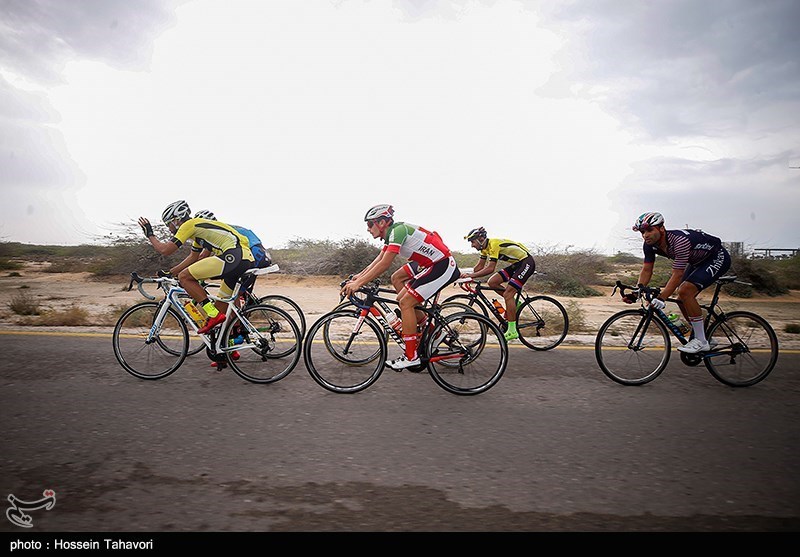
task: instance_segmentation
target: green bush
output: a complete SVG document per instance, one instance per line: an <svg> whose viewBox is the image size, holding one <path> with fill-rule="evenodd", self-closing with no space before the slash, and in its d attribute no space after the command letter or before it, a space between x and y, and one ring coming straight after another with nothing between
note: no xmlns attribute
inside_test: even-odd
<svg viewBox="0 0 800 557"><path fill-rule="evenodd" d="M22 268L22 264L16 261L9 260L9 259L4 257L0 257L0 270L17 270Z"/></svg>
<svg viewBox="0 0 800 557"><path fill-rule="evenodd" d="M796 334L800 334L800 324L786 324L784 330L787 333Z"/></svg>
<svg viewBox="0 0 800 557"><path fill-rule="evenodd" d="M779 280L779 276L775 269L774 260L755 259L734 255L729 274L735 274L742 281L752 283L752 290L772 296L776 296L788 293L789 289ZM725 288L726 292L733 296L750 297L752 293L747 286L734 284Z"/></svg>

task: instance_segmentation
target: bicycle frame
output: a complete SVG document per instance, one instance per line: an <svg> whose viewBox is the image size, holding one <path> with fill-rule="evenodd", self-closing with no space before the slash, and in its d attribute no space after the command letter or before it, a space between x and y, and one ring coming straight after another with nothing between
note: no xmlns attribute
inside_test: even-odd
<svg viewBox="0 0 800 557"><path fill-rule="evenodd" d="M392 311L388 304L398 305L398 301L378 296L379 291L390 292L386 289L380 289L377 285L372 288L363 288L358 291L366 296L363 300L351 295L350 300L360 311L360 315L354 327L349 340L345 347L345 354L349 349L351 343L360 329L364 320L371 315L383 328L401 349L405 351L405 343L399 334L389 323L386 314ZM427 339L429 331L442 321L437 305L441 290L430 300L414 308L426 314L425 324L420 339L419 346L424 346ZM433 362L452 359L460 359L463 355L457 352L455 353L431 356L426 354L423 359ZM433 327L428 326L433 323Z"/></svg>
<svg viewBox="0 0 800 557"><path fill-rule="evenodd" d="M684 345L690 341L669 318L665 312L652 306L649 302L660 293L660 288L648 288L638 289L617 281L613 294L619 289L622 295L627 290L639 290L643 295L643 299L648 302L648 307L642 310L646 313L636 330L631 343L627 346L633 350L638 350L646 332L650 322L654 317L661 321L679 342ZM733 280L717 280L711 303L699 305L708 312L704 324L704 329L708 330L712 321L724 321L725 312L717 311L720 291L725 282L733 282ZM734 357L744 352L738 343L731 342L731 346L720 350L713 350L698 354L681 354L682 358L694 359L698 362L708 358L723 355L729 355ZM680 300L673 298L667 298L665 302L673 302L680 306L683 305ZM633 345L633 340L639 338L637 345Z"/></svg>
<svg viewBox="0 0 800 557"><path fill-rule="evenodd" d="M166 297L161 305L145 342L148 344L154 342L159 333L170 306L175 310L201 339L208 349L215 354L221 354L241 349L258 348L257 344L238 344L231 346L222 346L222 335L210 334L198 334L199 328L178 298L182 296L191 299L185 289L179 285L177 279L166 277L148 280L159 284L159 288L166 291ZM249 270L237 280L236 286L230 296L225 298L208 294L209 299L213 301L219 301L227 304L226 321L230 322L231 315L235 315L239 322L253 338L259 338L260 334L244 316L241 310L233 302L239 297L239 293L243 280L252 274L256 276L279 271L278 264L266 268ZM137 282L137 287L145 298L156 299L143 291L142 284L149 279L141 279L137 274L133 272L131 284Z"/></svg>

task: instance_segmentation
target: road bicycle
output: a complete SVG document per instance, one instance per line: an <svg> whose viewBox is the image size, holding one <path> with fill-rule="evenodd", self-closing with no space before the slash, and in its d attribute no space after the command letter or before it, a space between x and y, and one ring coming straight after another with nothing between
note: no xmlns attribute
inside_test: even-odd
<svg viewBox="0 0 800 557"><path fill-rule="evenodd" d="M354 393L364 390L375 382L383 372L388 354L388 339L392 339L403 352L405 348L404 342L389 320L389 305L398 303L395 299L382 297L378 286L372 283L358 290L357 294L350 297L351 305L335 309L319 318L309 329L303 344L304 361L311 376L321 387L336 393ZM488 317L470 310L443 316L437 296L416 308L426 314L418 349L422 363L408 371L421 371L427 369L434 381L445 390L456 395L473 395L485 392L497 384L505 371L508 359L508 349L502 332Z"/></svg>
<svg viewBox="0 0 800 557"><path fill-rule="evenodd" d="M150 300L135 305L123 312L114 328L112 339L115 357L125 370L140 379L155 380L169 376L181 366L189 352L189 327L195 334L200 327L187 309L191 299L175 278L167 276L144 278L133 272L128 290L132 289L134 282L142 295ZM229 365L241 378L254 383L272 383L285 377L293 370L300 358L301 344L298 327L290 315L280 308L262 304L239 308L232 302L237 299L242 282L249 275L260 275L275 271L277 266L263 269L249 269L238 281L230 297L225 298L209 295L209 300L227 302L226 320L219 326L200 336L205 346L208 357L219 364ZM159 301L144 291L143 284L153 283L166 292L166 297Z"/></svg>
<svg viewBox="0 0 800 557"><path fill-rule="evenodd" d="M624 296L626 291L636 294L641 304L639 308L624 310L613 315L600 327L595 340L595 355L600 368L611 380L624 385L643 385L657 378L667 366L671 351L670 331L682 345L690 341L662 310L657 309L649 302L660 294L660 288L634 287L617 281L612 296L618 291ZM745 387L753 385L765 379L776 365L779 351L777 336L768 322L758 315L747 311L724 312L717 307L722 286L729 283L750 284L737 280L736 275L718 278L711 302L700 306L708 312L704 322L706 336L712 348L709 352L691 354L680 352L680 358L685 365L694 366L704 363L711 375L723 384L733 387ZM680 303L678 299L668 298L668 302Z"/></svg>
<svg viewBox="0 0 800 557"><path fill-rule="evenodd" d="M289 297L277 294L269 294L264 296L258 297L250 291L246 291L239 296L243 299L245 306L264 305L264 304L280 308L285 311L293 318L299 329L300 339L304 338L306 331L306 319L303 311L299 304Z"/></svg>
<svg viewBox="0 0 800 557"><path fill-rule="evenodd" d="M519 340L530 349L541 351L550 350L562 343L568 333L569 321L566 310L562 304L552 297L541 295L530 296L524 289L516 293L515 300L517 311L517 329L519 333ZM481 281L469 278L457 280L454 286L460 287L467 294L456 294L445 299L443 304L458 302L478 311L487 316L493 315L503 332L507 330L508 323L502 303L496 300L490 301L485 292L502 293L504 289L495 289Z"/></svg>

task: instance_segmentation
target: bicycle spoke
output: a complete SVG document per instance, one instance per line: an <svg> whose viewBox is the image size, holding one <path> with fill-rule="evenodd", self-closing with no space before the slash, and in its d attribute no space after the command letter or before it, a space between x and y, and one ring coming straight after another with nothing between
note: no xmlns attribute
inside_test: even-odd
<svg viewBox="0 0 800 557"><path fill-rule="evenodd" d="M472 395L482 393L493 387L501 378L506 368L508 355L508 348L502 333L494 323L484 316L472 311L447 316L432 334L431 339L440 339L439 333L444 329L445 335L438 345L429 347L431 356L428 367L435 382L451 393L462 395Z"/></svg>
<svg viewBox="0 0 800 557"><path fill-rule="evenodd" d="M294 369L300 357L301 343L299 330L293 319L284 311L272 306L258 305L245 308L242 312L242 321L234 318L223 334L223 346L228 346L228 363L237 374L248 381L256 383L272 383L285 377Z"/></svg>
<svg viewBox="0 0 800 557"><path fill-rule="evenodd" d="M151 337L151 330L160 307L158 302L145 302L131 307L119 318L112 335L112 339L115 356L124 369L133 375L142 379L160 379L174 372L183 362L187 354L188 346L188 333L182 319L172 310L168 311L155 335Z"/></svg>
<svg viewBox="0 0 800 557"><path fill-rule="evenodd" d="M310 374L319 385L333 392L342 393L353 393L364 389L376 381L383 371L387 350L384 333L372 319L368 318L361 319L359 310L342 310L323 315L309 330L303 344L304 361Z"/></svg>
<svg viewBox="0 0 800 557"><path fill-rule="evenodd" d="M747 312L731 312L726 315L723 321L715 322L709 331L709 341L716 343L711 354L704 359L710 373L721 382L730 386L739 387L750 386L764 379L772 370L777 360L778 352L777 337L769 324L760 316Z"/></svg>
<svg viewBox="0 0 800 557"><path fill-rule="evenodd" d="M670 342L667 330L661 322L653 319L645 327L642 321L644 316L640 311L630 310L618 313L605 322L599 331L595 343L595 352L598 363L605 374L614 381L626 385L640 385L653 380L662 372L668 363Z"/></svg>

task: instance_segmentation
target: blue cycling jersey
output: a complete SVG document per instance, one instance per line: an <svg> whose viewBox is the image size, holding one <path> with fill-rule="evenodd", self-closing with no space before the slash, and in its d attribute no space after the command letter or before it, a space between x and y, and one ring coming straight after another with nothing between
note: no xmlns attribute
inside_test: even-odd
<svg viewBox="0 0 800 557"><path fill-rule="evenodd" d="M232 225L237 231L248 239L251 251L255 260L255 266L260 267L265 266L269 258L261 240L252 230L236 225Z"/></svg>

